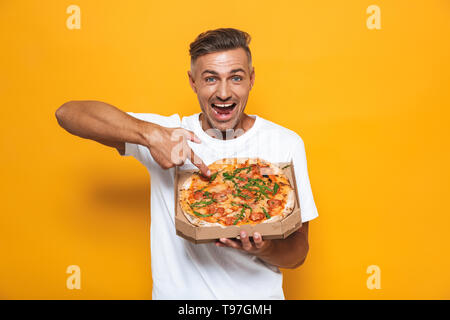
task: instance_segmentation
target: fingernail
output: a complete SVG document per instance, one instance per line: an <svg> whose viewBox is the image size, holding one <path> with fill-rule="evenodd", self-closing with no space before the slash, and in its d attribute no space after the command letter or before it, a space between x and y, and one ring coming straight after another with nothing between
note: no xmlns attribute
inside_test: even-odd
<svg viewBox="0 0 450 320"><path fill-rule="evenodd" d="M254 238L258 239L260 236L258 233L255 233L254 236Z"/></svg>
<svg viewBox="0 0 450 320"><path fill-rule="evenodd" d="M226 242L226 238L220 238L221 243L222 242Z"/></svg>
<svg viewBox="0 0 450 320"><path fill-rule="evenodd" d="M210 174L211 176L211 171L209 169L207 172L208 177Z"/></svg>
<svg viewBox="0 0 450 320"><path fill-rule="evenodd" d="M242 231L244 232L241 232L241 237L244 238L247 236L246 232Z"/></svg>

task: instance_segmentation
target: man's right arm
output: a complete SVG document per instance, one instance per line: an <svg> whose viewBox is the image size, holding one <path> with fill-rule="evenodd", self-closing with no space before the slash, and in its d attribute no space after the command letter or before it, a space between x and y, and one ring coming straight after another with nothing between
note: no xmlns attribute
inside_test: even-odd
<svg viewBox="0 0 450 320"><path fill-rule="evenodd" d="M149 150L154 159L162 168L167 169L177 165L183 164L186 158L190 158L191 162L199 168L204 175L209 176L208 169L206 165L192 151L185 140L182 142L186 152L180 157L173 157L173 151L176 145L181 142L173 138L183 136L188 140L199 143L200 141L193 132L180 128L166 128L153 123L141 120L133 117L112 105L98 101L69 101L58 108L55 114L59 124L70 133L80 137L93 140L108 146L116 148L122 156L125 152L125 142L146 146ZM177 129L176 136L173 132Z"/></svg>
<svg viewBox="0 0 450 320"><path fill-rule="evenodd" d="M142 121L131 116L117 108L104 102L96 101L69 101L58 108L55 114L59 124L70 133L83 138L94 140L108 146L116 148L120 154L124 154L125 150L125 142L140 144L145 146L148 143L142 133L153 129L154 124Z"/></svg>

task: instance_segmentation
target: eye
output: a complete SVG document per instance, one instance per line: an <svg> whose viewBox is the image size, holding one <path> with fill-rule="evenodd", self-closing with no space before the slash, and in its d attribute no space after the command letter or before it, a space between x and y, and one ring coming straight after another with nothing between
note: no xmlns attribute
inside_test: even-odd
<svg viewBox="0 0 450 320"><path fill-rule="evenodd" d="M242 79L242 77L240 76L233 76L232 79L236 81L241 81Z"/></svg>
<svg viewBox="0 0 450 320"><path fill-rule="evenodd" d="M215 80L213 77L209 77L205 78L205 81L207 82L211 82L213 81L209 81L210 79Z"/></svg>

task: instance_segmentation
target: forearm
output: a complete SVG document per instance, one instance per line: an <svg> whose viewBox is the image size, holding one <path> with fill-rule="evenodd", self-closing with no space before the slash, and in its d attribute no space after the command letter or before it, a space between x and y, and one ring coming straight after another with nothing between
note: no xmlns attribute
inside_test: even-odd
<svg viewBox="0 0 450 320"><path fill-rule="evenodd" d="M262 254L257 256L262 260L268 263L281 268L295 268L299 266L303 263L306 258L309 248L308 240L305 234L300 232L295 232L286 239L275 240L271 240L269 246L265 252L261 253Z"/></svg>
<svg viewBox="0 0 450 320"><path fill-rule="evenodd" d="M105 141L122 143L127 142L140 144L144 144L145 141L140 133L142 126L150 124L142 121L131 116L111 105L97 101L72 101L64 104L57 110L55 114L59 124L66 130L72 134L76 135L83 138L99 141Z"/></svg>

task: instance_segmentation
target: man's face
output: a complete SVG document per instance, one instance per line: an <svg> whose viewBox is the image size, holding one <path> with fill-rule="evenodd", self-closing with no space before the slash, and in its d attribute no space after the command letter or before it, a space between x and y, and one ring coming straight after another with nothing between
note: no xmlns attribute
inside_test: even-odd
<svg viewBox="0 0 450 320"><path fill-rule="evenodd" d="M238 123L245 108L248 99L249 93L254 83L255 74L253 68L249 66L248 58L244 48L236 49L212 53L198 57L188 74L191 86L198 97L202 112L211 127L223 131L235 128Z"/></svg>

